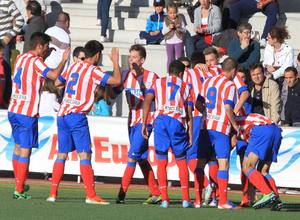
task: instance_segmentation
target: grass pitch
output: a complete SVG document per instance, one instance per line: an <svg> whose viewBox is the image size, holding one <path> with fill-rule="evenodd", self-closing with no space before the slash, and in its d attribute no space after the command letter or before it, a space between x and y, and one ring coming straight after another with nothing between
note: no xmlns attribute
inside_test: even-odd
<svg viewBox="0 0 300 220"><path fill-rule="evenodd" d="M273 220L277 219L282 220L287 220L300 219L300 212L273 212L266 208L259 210L255 210L251 208L246 208L239 210L220 210L213 208L187 209L181 208L180 193L180 188L170 188L169 193L172 200L169 209L163 209L156 205L143 205L142 203L149 194L145 186L131 186L126 198L126 204L115 204L115 200L119 185L96 184L97 193L113 204L107 206L89 205L84 203L84 192L83 185L72 182L62 182L57 203L52 203L45 202L50 188L50 183L45 181L28 181L31 187L30 192L32 196L32 200L16 200L12 199L12 195L14 188L13 180L9 179L2 179L0 182L0 219L39 219L43 220L54 219L80 219L129 220L149 220L147 219L156 220L191 220L195 219L200 220L228 220ZM300 203L300 197L292 196L281 196L283 202ZM240 194L234 193L230 193L230 199L236 202L240 201ZM191 189L191 195L193 199L193 194Z"/></svg>

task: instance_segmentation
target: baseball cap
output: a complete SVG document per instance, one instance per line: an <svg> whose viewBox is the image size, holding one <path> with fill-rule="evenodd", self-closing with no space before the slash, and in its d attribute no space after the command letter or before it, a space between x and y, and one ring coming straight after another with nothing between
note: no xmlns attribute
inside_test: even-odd
<svg viewBox="0 0 300 220"><path fill-rule="evenodd" d="M153 6L157 7L155 6L160 6L165 7L165 1L163 0L154 0L153 5Z"/></svg>

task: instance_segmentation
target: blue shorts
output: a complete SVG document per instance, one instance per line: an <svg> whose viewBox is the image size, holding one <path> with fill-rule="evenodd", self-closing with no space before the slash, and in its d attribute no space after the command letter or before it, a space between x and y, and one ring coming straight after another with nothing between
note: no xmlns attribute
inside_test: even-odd
<svg viewBox="0 0 300 220"><path fill-rule="evenodd" d="M24 115L8 112L8 118L11 125L12 131L12 135L14 139L15 144L20 145L21 148L37 148L38 146L38 118L34 117L31 117Z"/></svg>
<svg viewBox="0 0 300 220"><path fill-rule="evenodd" d="M171 147L176 159L179 160L186 158L186 152L189 144L188 139L188 135L186 130L184 126L177 120L169 116L159 115L154 122L154 142L156 154L158 160L166 160L168 157L168 151L170 147Z"/></svg>
<svg viewBox="0 0 300 220"><path fill-rule="evenodd" d="M274 126L274 133L273 138L272 151L271 155L267 159L267 161L277 162L277 157L281 143L282 139L282 134L281 136L282 129L276 125L272 125Z"/></svg>
<svg viewBox="0 0 300 220"><path fill-rule="evenodd" d="M209 137L212 145L214 149L215 154L217 159L229 159L230 157L230 153L231 145L229 136L217 131L213 130L208 130Z"/></svg>
<svg viewBox="0 0 300 220"><path fill-rule="evenodd" d="M142 134L142 124L136 124L135 126L129 127L129 134L130 148L128 154L128 158L130 158L136 160L144 160L148 158L148 140L143 137ZM152 131L152 125L148 124L147 127L149 137Z"/></svg>
<svg viewBox="0 0 300 220"><path fill-rule="evenodd" d="M273 159L273 146L275 138L275 128L278 126L272 125L262 125L260 126L254 126L251 130L250 137L248 142L248 146L245 152L245 156L248 156L251 152L258 156L261 161L272 161Z"/></svg>
<svg viewBox="0 0 300 220"><path fill-rule="evenodd" d="M209 160L213 154L212 149L212 148L207 130L203 129L202 128L201 126L202 116L197 116L193 118L193 142L191 147L187 149L187 160L198 159L198 158L205 159Z"/></svg>
<svg viewBox="0 0 300 220"><path fill-rule="evenodd" d="M79 154L84 152L88 153L92 153L91 148L91 141L89 129L88 122L86 115L77 113L73 113L66 115L57 117L58 135L58 153L66 153L71 152L76 149Z"/></svg>
<svg viewBox="0 0 300 220"><path fill-rule="evenodd" d="M244 156L248 143L244 141L240 140L238 140L236 144L236 151L239 156Z"/></svg>

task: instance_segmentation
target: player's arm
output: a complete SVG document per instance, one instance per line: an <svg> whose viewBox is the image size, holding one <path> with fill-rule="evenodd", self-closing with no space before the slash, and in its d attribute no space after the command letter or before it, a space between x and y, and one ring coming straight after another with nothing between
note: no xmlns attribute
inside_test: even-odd
<svg viewBox="0 0 300 220"><path fill-rule="evenodd" d="M64 51L62 59L58 66L54 69L52 69L48 71L46 76L48 76L46 77L52 80L56 80L58 78L64 67L66 62L68 61L70 54L70 48L68 48Z"/></svg>
<svg viewBox="0 0 300 220"><path fill-rule="evenodd" d="M112 62L113 66L113 75L109 77L106 83L110 85L112 85L119 86L121 83L121 71L119 65L119 50L117 48L113 47L111 51L110 58Z"/></svg>
<svg viewBox="0 0 300 220"><path fill-rule="evenodd" d="M189 142L189 146L192 146L193 134L193 114L192 116L193 107L192 105L188 105L187 110L188 120L189 118L188 123L188 128Z"/></svg>
<svg viewBox="0 0 300 220"><path fill-rule="evenodd" d="M148 139L149 136L147 128L146 129L147 120L151 105L153 98L154 100L155 94L153 89L149 89L147 92L145 99L143 103L143 113L142 130L142 134L145 139Z"/></svg>
<svg viewBox="0 0 300 220"><path fill-rule="evenodd" d="M228 117L228 118L234 129L238 132L239 132L239 128L234 118L234 115L233 108L232 104L225 104L225 112Z"/></svg>
<svg viewBox="0 0 300 220"><path fill-rule="evenodd" d="M248 99L250 95L250 94L248 90L244 90L240 95L238 103L235 105L234 109L234 113L237 114L243 107L245 103Z"/></svg>
<svg viewBox="0 0 300 220"><path fill-rule="evenodd" d="M234 111L233 111L235 103L234 102L236 99L236 87L232 84L233 85L229 86L225 92L225 97L223 97L223 101L225 106L225 112L228 117L228 118L234 129L238 132L239 132L239 128L235 120L234 115Z"/></svg>
<svg viewBox="0 0 300 220"><path fill-rule="evenodd" d="M199 93L197 99L195 106L197 110L203 114L204 114L205 110L205 101L204 97L202 97Z"/></svg>

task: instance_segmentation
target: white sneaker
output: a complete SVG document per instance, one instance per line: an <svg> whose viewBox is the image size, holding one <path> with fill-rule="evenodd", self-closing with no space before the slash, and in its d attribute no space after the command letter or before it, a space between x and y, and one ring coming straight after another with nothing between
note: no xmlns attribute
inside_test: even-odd
<svg viewBox="0 0 300 220"><path fill-rule="evenodd" d="M109 42L109 39L107 37L101 36L100 39L101 44L102 43Z"/></svg>
<svg viewBox="0 0 300 220"><path fill-rule="evenodd" d="M99 19L97 19L97 23L96 24L97 26L101 26L101 20Z"/></svg>
<svg viewBox="0 0 300 220"><path fill-rule="evenodd" d="M262 38L259 43L260 43L260 47L265 48L267 44L267 40L263 38Z"/></svg>
<svg viewBox="0 0 300 220"><path fill-rule="evenodd" d="M56 202L56 197L54 196L50 196L45 200L48 202L54 202L52 203Z"/></svg>
<svg viewBox="0 0 300 220"><path fill-rule="evenodd" d="M137 38L134 40L134 44L146 45L147 43L146 39L143 39Z"/></svg>

